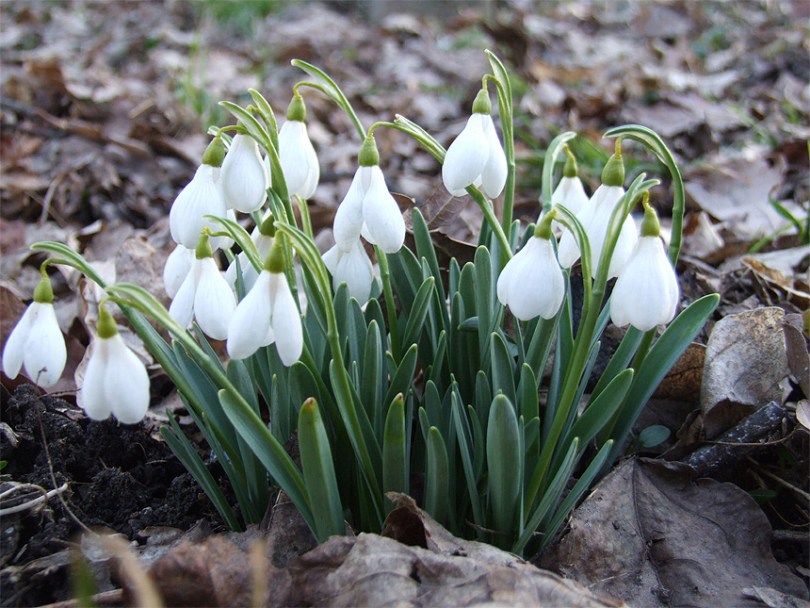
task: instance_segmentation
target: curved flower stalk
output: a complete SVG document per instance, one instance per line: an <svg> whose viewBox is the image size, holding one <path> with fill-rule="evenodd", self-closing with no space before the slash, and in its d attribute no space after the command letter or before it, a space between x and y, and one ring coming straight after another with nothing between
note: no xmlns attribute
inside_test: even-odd
<svg viewBox="0 0 810 608"><path fill-rule="evenodd" d="M373 280L373 269L371 261L364 249L361 241L358 237L351 246L346 247L345 243L338 243L322 255L324 264L332 275L333 287L336 291L340 284L346 282L350 296L356 298L360 303L364 303L369 299Z"/></svg>
<svg viewBox="0 0 810 608"><path fill-rule="evenodd" d="M462 196L470 185L480 186L485 194L490 198L496 198L505 186L508 170L506 156L497 135L491 115L491 103L486 88L481 88L473 104L473 112L462 131L447 150L442 169L442 176L445 187L454 196Z"/></svg>
<svg viewBox="0 0 810 608"><path fill-rule="evenodd" d="M624 195L624 168L619 145L618 143L616 153L611 156L602 173L602 182L588 202L576 216L585 229L590 244L592 277L596 277L611 217L616 207ZM626 262L637 240L637 231L632 217L628 215L624 221L610 261L608 278L616 277ZM580 256L580 251L571 231L566 231L562 236L559 246L559 257L561 265L566 268L574 264Z"/></svg>
<svg viewBox="0 0 810 608"><path fill-rule="evenodd" d="M320 172L317 155L307 133L306 119L306 109L302 96L296 91L287 111L287 120L282 126L279 132L279 156L288 191L292 195L297 195L304 200L311 198L315 191L319 182Z"/></svg>
<svg viewBox="0 0 810 608"><path fill-rule="evenodd" d="M263 159L256 141L246 133L238 132L234 137L230 147L222 162L221 173L218 181L226 206L230 209L246 213L254 212L263 205L267 197L267 189L270 184L270 177L266 164Z"/></svg>
<svg viewBox="0 0 810 608"><path fill-rule="evenodd" d="M150 392L150 383L147 371L143 363L126 345L118 332L114 319L102 302L99 307L97 335L92 344L89 358L82 385L77 396L77 403L92 420L106 420L112 413L119 422L126 424L133 424L142 420L149 406Z"/></svg>
<svg viewBox="0 0 810 608"><path fill-rule="evenodd" d="M164 288L168 296L173 299L191 270L194 258L194 250L186 248L182 245L178 244L167 258L164 266L163 275Z"/></svg>
<svg viewBox="0 0 810 608"><path fill-rule="evenodd" d="M641 331L648 331L660 325L669 323L674 317L677 310L680 292L676 273L665 252L660 235L659 221L654 210L645 198L644 203L645 214L641 229L641 235L630 256L620 272L610 299L610 311L611 319L616 326L623 326L629 324Z"/></svg>
<svg viewBox="0 0 810 608"><path fill-rule="evenodd" d="M268 212L260 225L256 226L251 234L251 238L255 245L261 259L266 259L273 245L275 232L274 223L274 216ZM260 271L256 269L250 261L245 251L238 253L237 259L241 270L246 293L251 290L257 279ZM229 285L235 288L237 276L237 266L235 260L228 267L225 273L225 278Z"/></svg>
<svg viewBox="0 0 810 608"><path fill-rule="evenodd" d="M379 155L373 135L368 135L358 157L360 166L356 172L349 189L336 213L333 230L336 243L346 251L350 250L359 236L363 236L369 243L379 246L384 253L395 253L403 246L405 235L405 222L396 202L389 192L379 165Z"/></svg>
<svg viewBox="0 0 810 608"><path fill-rule="evenodd" d="M28 307L9 336L4 348L2 359L3 371L9 378L15 379L23 366L27 376L38 385L45 388L53 386L60 378L64 369L67 357L65 341L58 324L53 304L53 291L44 264L41 268L42 277L33 294L33 301Z"/></svg>
<svg viewBox="0 0 810 608"><path fill-rule="evenodd" d="M525 322L538 316L548 320L555 316L559 310L565 295L565 281L551 242L552 235L551 224L557 213L552 210L540 222L528 242L506 265L498 278L497 287L497 297L502 304L509 307L514 317Z"/></svg>
<svg viewBox="0 0 810 608"><path fill-rule="evenodd" d="M301 317L284 272L284 255L280 242L276 241L252 289L238 305L228 326L227 339L227 350L232 359L243 359L250 356L260 348L275 342L277 351L284 366L290 366L300 358L303 351L303 334Z"/></svg>
<svg viewBox="0 0 810 608"><path fill-rule="evenodd" d="M236 301L233 291L217 267L207 234L203 233L197 246L190 271L181 285L169 309L170 316L182 326L188 328L195 317L203 332L213 339L224 340L227 336L228 323L236 307Z"/></svg>
<svg viewBox="0 0 810 608"><path fill-rule="evenodd" d="M216 137L206 149L201 163L192 179L177 196L170 210L170 228L172 239L177 243L189 249L195 248L201 232L205 229L216 230L216 224L213 220L205 218L206 215L221 217L227 217L227 206L218 185L218 180L225 151L220 137ZM226 238L216 237L211 244L214 248L226 248L230 246Z"/></svg>

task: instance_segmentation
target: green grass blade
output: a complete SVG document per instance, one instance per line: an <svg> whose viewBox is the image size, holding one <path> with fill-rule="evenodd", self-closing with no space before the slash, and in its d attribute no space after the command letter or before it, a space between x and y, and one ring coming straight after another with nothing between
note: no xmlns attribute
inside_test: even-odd
<svg viewBox="0 0 810 608"><path fill-rule="evenodd" d="M493 525L496 531L507 536L495 536L496 544L503 546L511 545L520 507L518 503L522 486L521 465L522 459L518 423L514 407L508 398L501 394L494 397L490 410L486 439L486 451L488 478L489 501Z"/></svg>

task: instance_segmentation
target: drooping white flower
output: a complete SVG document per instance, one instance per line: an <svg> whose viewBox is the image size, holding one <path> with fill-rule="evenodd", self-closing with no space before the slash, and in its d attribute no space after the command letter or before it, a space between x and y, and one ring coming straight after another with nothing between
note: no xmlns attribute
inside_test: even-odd
<svg viewBox="0 0 810 608"><path fill-rule="evenodd" d="M228 326L227 347L229 355L234 359L242 359L250 356L260 348L275 342L277 351L283 364L289 367L299 359L303 350L303 334L301 317L283 270L283 254L278 246L269 256L264 268L260 273L253 287L238 305Z"/></svg>
<svg viewBox="0 0 810 608"><path fill-rule="evenodd" d="M216 264L206 235L200 239L190 271L178 290L169 308L169 314L183 327L189 327L194 318L204 333L213 339L224 340L227 336L228 324L236 306L235 295Z"/></svg>
<svg viewBox="0 0 810 608"><path fill-rule="evenodd" d="M624 168L620 154L614 154L607 163L602 175L602 183L576 216L582 225L588 238L591 254L591 275L596 276L611 217L615 209L625 192L622 184L624 179ZM616 277L626 261L637 239L637 232L633 219L628 214L623 223L610 262L608 278ZM558 252L561 265L566 268L574 264L581 254L579 247L571 231L566 230L561 237Z"/></svg>
<svg viewBox="0 0 810 608"><path fill-rule="evenodd" d="M29 305L6 341L2 359L4 373L11 379L16 378L23 366L27 376L38 385L45 388L52 386L58 381L64 369L67 357L65 341L59 327L53 304L53 296L50 281L43 269L43 277L34 292L33 302Z"/></svg>
<svg viewBox="0 0 810 608"><path fill-rule="evenodd" d="M231 145L223 161L218 182L227 207L247 214L260 208L265 202L270 181L266 166L256 141L247 134L237 133L232 140Z"/></svg>
<svg viewBox="0 0 810 608"><path fill-rule="evenodd" d="M442 167L442 174L444 185L453 196L462 196L470 185L480 185L487 197L496 198L501 192L505 184L508 170L506 157L497 135L493 121L490 115L491 105L486 89L482 89L478 94L473 105L473 113L463 130L448 148Z"/></svg>
<svg viewBox="0 0 810 608"><path fill-rule="evenodd" d="M142 420L149 406L150 392L149 376L143 363L127 346L118 332L111 314L101 305L99 310L98 333L91 346L90 356L85 372L83 382L77 397L77 402L92 420L105 420L112 414L123 424L133 424Z"/></svg>
<svg viewBox="0 0 810 608"><path fill-rule="evenodd" d="M642 234L628 259L622 268L613 289L610 301L610 311L611 319L616 326L623 326L629 324L641 331L647 331L672 320L676 314L680 293L676 273L665 252L663 243L660 238L657 218L653 209L645 204L645 217L642 226Z"/></svg>
<svg viewBox="0 0 810 608"><path fill-rule="evenodd" d="M311 198L317 188L320 173L317 155L308 135L305 121L306 111L302 96L296 92L287 111L287 120L282 126L279 132L279 157L289 194L296 195L305 200Z"/></svg>
<svg viewBox="0 0 810 608"><path fill-rule="evenodd" d="M336 291L341 283L346 283L350 297L356 298L361 305L369 300L373 279L373 269L372 264L362 245L358 237L348 248L338 243L322 256L324 263L332 276L333 287Z"/></svg>
<svg viewBox="0 0 810 608"><path fill-rule="evenodd" d="M568 156L563 171L563 176L552 194L551 201L553 206L557 206L562 205L572 213L576 215L588 202L589 198L586 193L582 182L578 175L578 166L574 157L567 145L563 148ZM554 225L558 224L555 220Z"/></svg>
<svg viewBox="0 0 810 608"><path fill-rule="evenodd" d="M194 258L194 250L190 249L178 244L166 259L163 272L164 289L170 298L174 298L183 282L190 272Z"/></svg>
<svg viewBox="0 0 810 608"><path fill-rule="evenodd" d="M405 222L396 202L389 192L379 165L379 157L373 137L369 136L366 140L359 156L360 166L356 172L349 189L337 211L333 229L336 242L347 252L361 234L369 242L380 247L386 253L395 253L403 246L405 235Z"/></svg>
<svg viewBox="0 0 810 608"><path fill-rule="evenodd" d="M551 242L552 235L550 225L553 215L553 211L539 223L534 235L520 251L506 264L497 281L497 297L504 306L508 306L515 318L526 321L539 316L545 319L549 319L555 316L559 310L565 296L565 281Z"/></svg>
<svg viewBox="0 0 810 608"><path fill-rule="evenodd" d="M217 185L217 179L220 169L209 164L201 164L198 168L194 177L177 196L170 210L170 229L173 240L180 245L193 250L197 243L201 232L206 228L216 232L220 227L215 221L205 218L206 214L222 218L227 216L227 210L223 196ZM211 245L215 248L221 244L214 240Z"/></svg>

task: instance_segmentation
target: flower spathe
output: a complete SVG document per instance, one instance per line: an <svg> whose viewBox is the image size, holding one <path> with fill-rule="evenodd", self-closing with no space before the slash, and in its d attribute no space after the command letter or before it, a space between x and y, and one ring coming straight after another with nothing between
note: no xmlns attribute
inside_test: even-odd
<svg viewBox="0 0 810 608"><path fill-rule="evenodd" d="M462 131L448 148L442 167L442 176L445 187L454 196L462 196L470 185L480 185L485 194L490 198L496 198L505 186L508 170L506 157L500 142L492 119L490 115L491 106L486 90L482 89L473 105L473 112Z"/></svg>
<svg viewBox="0 0 810 608"><path fill-rule="evenodd" d="M243 359L250 356L260 348L275 342L277 352L283 364L288 367L299 359L303 351L303 329L300 315L285 275L281 270L274 272L268 269L266 264L249 293L238 304L228 327L227 348L229 355L234 359Z"/></svg>
<svg viewBox="0 0 810 608"><path fill-rule="evenodd" d="M99 312L99 320L98 333L93 342L82 385L77 396L77 402L92 420L106 420L112 413L119 422L126 424L133 424L142 420L149 406L150 394L150 383L147 371L143 363L127 346L115 328L115 324L110 314L101 306Z"/></svg>
<svg viewBox="0 0 810 608"><path fill-rule="evenodd" d="M333 282L333 287L336 291L341 283L346 283L349 295L357 300L361 305L369 300L373 279L373 269L372 264L359 239L355 239L354 243L347 248L343 245L337 244L323 254L322 258L325 265L331 274Z"/></svg>
<svg viewBox="0 0 810 608"><path fill-rule="evenodd" d="M345 196L336 213L333 229L335 240L345 251L349 250L360 235L372 244L379 246L385 253L396 253L403 245L406 231L403 217L396 202L389 192L382 172L378 164L378 158L373 137L369 136L366 140L360 154L360 165Z"/></svg>
<svg viewBox="0 0 810 608"><path fill-rule="evenodd" d="M504 306L508 306L514 317L525 322L538 316L548 320L555 316L559 310L565 295L565 281L551 242L550 222L553 214L549 214L523 248L506 264L497 281L497 297Z"/></svg>
<svg viewBox="0 0 810 608"><path fill-rule="evenodd" d="M647 205L641 236L621 271L614 286L610 301L610 311L611 319L616 326L623 326L629 324L641 331L648 331L662 324L669 323L674 317L677 310L680 294L676 273L665 252L663 243L658 233L657 217L653 225L650 218L655 213Z"/></svg>
<svg viewBox="0 0 810 608"><path fill-rule="evenodd" d="M236 307L236 301L233 291L219 270L212 256L206 235L200 240L205 242L206 248L198 245L196 257L192 262L191 269L178 290L169 308L169 313L183 328L188 328L194 318L204 333L213 339L224 340L227 336L228 323Z"/></svg>
<svg viewBox="0 0 810 608"><path fill-rule="evenodd" d="M266 165L262 157L257 142L247 134L237 133L232 140L231 145L222 163L218 184L227 207L240 212L249 213L259 209L265 202L270 181Z"/></svg>

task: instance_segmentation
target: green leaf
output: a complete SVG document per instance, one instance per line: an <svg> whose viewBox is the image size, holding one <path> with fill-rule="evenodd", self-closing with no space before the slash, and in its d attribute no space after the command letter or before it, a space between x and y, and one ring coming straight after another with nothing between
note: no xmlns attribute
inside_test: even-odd
<svg viewBox="0 0 810 608"><path fill-rule="evenodd" d="M519 498L522 485L522 455L520 449L520 440L518 424L513 404L503 395L497 395L493 400L490 410L487 429L486 448L489 500L495 530L506 535L503 542L495 542L502 546L511 545L517 515L520 509Z"/></svg>
<svg viewBox="0 0 810 608"><path fill-rule="evenodd" d="M514 382L515 372L514 368L515 364L513 357L509 353L506 343L502 336L498 333L493 332L490 337L491 367L492 389L494 393L502 392L509 399L510 403L515 403L515 387Z"/></svg>
<svg viewBox="0 0 810 608"><path fill-rule="evenodd" d="M302 470L314 522L314 532L318 541L323 542L331 535L343 535L345 531L342 508L336 480L332 453L316 401L309 398L303 405L298 415L298 436Z"/></svg>
<svg viewBox="0 0 810 608"><path fill-rule="evenodd" d="M383 429L383 396L385 388L385 380L384 369L385 361L383 353L384 347L378 323L373 319L368 326L363 358L362 381L359 392L361 400L371 420L375 435L380 436Z"/></svg>
<svg viewBox="0 0 810 608"><path fill-rule="evenodd" d="M403 336L403 345L408 346L419 343L419 337L424 328L425 320L427 316L429 305L431 301L435 284L435 279L431 276L426 278L418 290L407 318L407 322Z"/></svg>
<svg viewBox="0 0 810 608"><path fill-rule="evenodd" d="M480 529L486 526L478 484L480 470L476 473L475 460L476 444L474 443L472 431L464 408L459 399L456 391L451 391L451 398L452 418L456 431L456 436L458 437L461 460L473 515L474 522Z"/></svg>
<svg viewBox="0 0 810 608"><path fill-rule="evenodd" d="M427 447L427 456L425 480L425 510L437 521L443 525L448 525L451 520L452 514L450 507L450 497L453 491L446 446L440 432L434 425L428 429L426 441Z"/></svg>
<svg viewBox="0 0 810 608"><path fill-rule="evenodd" d="M520 373L520 377L517 390L519 414L527 421L539 417L539 389L536 378L530 366L525 364L521 368Z"/></svg>
<svg viewBox="0 0 810 608"><path fill-rule="evenodd" d="M403 396L399 393L390 405L386 418L383 439L383 493L391 492L408 493L409 485L408 447L406 441L406 429L404 401ZM389 507L393 504L389 502Z"/></svg>
<svg viewBox="0 0 810 608"><path fill-rule="evenodd" d="M417 347L414 343L406 352L401 361L395 374L393 374L390 385L383 402L388 403L392 402L396 395L400 393L406 395L409 393L417 362Z"/></svg>
<svg viewBox="0 0 810 608"><path fill-rule="evenodd" d="M254 242L249 233L239 224L231 219L212 215L205 215L204 217L220 224L235 242L243 251L250 262L257 271L261 271L263 267L264 262L261 258Z"/></svg>
<svg viewBox="0 0 810 608"><path fill-rule="evenodd" d="M552 194L554 186L554 170L557 160L564 151L565 144L576 137L576 133L568 131L561 133L554 138L547 147L544 159L542 173L542 181L541 185L542 189L541 200L544 214L552 208Z"/></svg>
<svg viewBox="0 0 810 608"><path fill-rule="evenodd" d="M668 439L672 432L666 427L662 425L652 425L643 429L639 434L638 440L643 448L652 448L660 445Z"/></svg>

